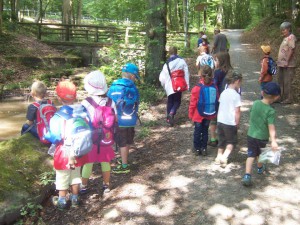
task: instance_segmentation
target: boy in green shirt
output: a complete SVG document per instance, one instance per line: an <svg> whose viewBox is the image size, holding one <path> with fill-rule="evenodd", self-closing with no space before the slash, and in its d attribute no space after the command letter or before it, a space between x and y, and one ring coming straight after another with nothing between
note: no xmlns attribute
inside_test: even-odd
<svg viewBox="0 0 300 225"><path fill-rule="evenodd" d="M261 148L264 148L268 142L270 137L271 141L271 147L275 152L278 147L276 140L276 132L274 123L275 121L275 110L270 105L279 99L281 91L279 85L273 82L269 82L264 86L263 90L263 99L255 101L250 111L250 115L249 128L247 135L248 149L248 157L246 161L246 169L245 174L242 179L243 185L247 186L251 185L251 176L252 166L255 160L261 153ZM261 174L265 171L265 166L261 163L257 162L257 173Z"/></svg>

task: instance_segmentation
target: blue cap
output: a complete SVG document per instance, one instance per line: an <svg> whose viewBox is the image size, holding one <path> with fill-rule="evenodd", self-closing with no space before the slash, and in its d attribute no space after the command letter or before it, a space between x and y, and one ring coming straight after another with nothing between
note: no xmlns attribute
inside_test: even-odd
<svg viewBox="0 0 300 225"><path fill-rule="evenodd" d="M136 65L131 63L127 63L124 67L123 65L122 72L127 72L133 74L134 74L137 79L140 79L139 75L137 74L139 74L139 70L137 66Z"/></svg>
<svg viewBox="0 0 300 225"><path fill-rule="evenodd" d="M277 83L273 82L268 82L263 88L263 92L269 95L278 96L281 94L281 90L279 85Z"/></svg>

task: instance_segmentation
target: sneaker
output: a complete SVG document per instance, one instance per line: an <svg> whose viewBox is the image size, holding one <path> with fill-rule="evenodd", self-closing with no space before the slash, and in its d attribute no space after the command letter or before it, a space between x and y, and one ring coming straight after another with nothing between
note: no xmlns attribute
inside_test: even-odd
<svg viewBox="0 0 300 225"><path fill-rule="evenodd" d="M72 198L71 201L71 207L74 208L78 208L80 204L78 196L77 198Z"/></svg>
<svg viewBox="0 0 300 225"><path fill-rule="evenodd" d="M128 165L126 168L122 168L124 167L122 165L118 165L118 166L112 169L112 173L118 174L125 173L129 173L130 171L130 169Z"/></svg>
<svg viewBox="0 0 300 225"><path fill-rule="evenodd" d="M223 169L224 168L226 167L228 163L228 159L223 157L220 159L220 165Z"/></svg>
<svg viewBox="0 0 300 225"><path fill-rule="evenodd" d="M173 127L174 125L174 115L170 114L167 116L167 120L170 126Z"/></svg>
<svg viewBox="0 0 300 225"><path fill-rule="evenodd" d="M199 156L201 153L202 152L198 149L195 149L194 152L195 156Z"/></svg>
<svg viewBox="0 0 300 225"><path fill-rule="evenodd" d="M103 189L103 194L109 193L110 191L109 185L105 184L103 184L102 191Z"/></svg>
<svg viewBox="0 0 300 225"><path fill-rule="evenodd" d="M215 163L216 165L220 165L221 163L221 159L218 157L215 158Z"/></svg>
<svg viewBox="0 0 300 225"><path fill-rule="evenodd" d="M59 197L58 196L54 196L52 199L52 201L53 205L59 209L60 210L64 210L67 206L67 202L65 201L59 201Z"/></svg>
<svg viewBox="0 0 300 225"><path fill-rule="evenodd" d="M218 143L218 140L214 141L210 141L209 140L208 145L212 147L217 147Z"/></svg>
<svg viewBox="0 0 300 225"><path fill-rule="evenodd" d="M242 184L245 186L250 186L251 184L251 175L247 174L245 174L242 179Z"/></svg>
<svg viewBox="0 0 300 225"><path fill-rule="evenodd" d="M205 148L201 150L202 155L205 156L207 155L207 148L206 150Z"/></svg>
<svg viewBox="0 0 300 225"><path fill-rule="evenodd" d="M89 190L87 186L88 185L82 185L81 183L79 193L81 195L85 194L89 192Z"/></svg>
<svg viewBox="0 0 300 225"><path fill-rule="evenodd" d="M266 169L265 165L263 163L263 166L259 168L257 166L257 174L263 174Z"/></svg>

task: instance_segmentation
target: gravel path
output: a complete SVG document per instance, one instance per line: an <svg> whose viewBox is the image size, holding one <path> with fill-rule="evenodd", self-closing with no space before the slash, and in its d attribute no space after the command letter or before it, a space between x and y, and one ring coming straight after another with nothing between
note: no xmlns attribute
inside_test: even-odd
<svg viewBox="0 0 300 225"><path fill-rule="evenodd" d="M150 118L154 121L154 126L150 127L152 133L140 142L131 150L130 159L132 163L133 171L126 175L112 175L113 190L106 197L99 194L101 178L98 171L95 171L93 178L90 182L92 189L88 195L83 197L83 205L76 211L72 209L66 212L57 211L50 205L45 208L43 218L46 224L120 224L124 225L149 224L169 224L234 225L247 224L252 225L273 224L300 224L300 181L299 172L300 168L299 145L296 141L299 137L299 105L274 105L278 113L277 129L280 145L286 146L288 150L284 152L279 166L269 165L266 174L262 175L253 174L254 185L248 189L241 185L241 178L244 172L244 166L246 158L246 133L248 126L249 109L253 101L260 96L257 80L260 67L259 63L260 57L250 46L241 44L239 38L241 34L241 30L231 30L226 33L231 43L231 60L234 67L242 72L244 76L242 97L243 101L241 125L239 133L239 145L230 159L230 163L224 170L213 163L216 153L216 148L209 148L207 157L197 157L192 154L192 142L193 126L191 122L187 120L187 110L190 93L185 93L184 100L176 118L177 125L172 128L166 126L164 119L165 108L164 104L153 106L148 114L143 115L143 119ZM195 69L191 69L192 73L192 86L199 80L195 74ZM194 65L194 59L190 59L190 65Z"/></svg>

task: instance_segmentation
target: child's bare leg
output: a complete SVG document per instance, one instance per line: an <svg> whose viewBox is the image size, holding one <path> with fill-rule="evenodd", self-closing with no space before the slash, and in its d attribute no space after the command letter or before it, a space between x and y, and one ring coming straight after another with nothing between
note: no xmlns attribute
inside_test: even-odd
<svg viewBox="0 0 300 225"><path fill-rule="evenodd" d="M246 165L245 174L251 174L252 170L252 166L255 160L255 157L248 157L246 161Z"/></svg>
<svg viewBox="0 0 300 225"><path fill-rule="evenodd" d="M59 190L59 197L64 197L65 198L67 196L68 190Z"/></svg>
<svg viewBox="0 0 300 225"><path fill-rule="evenodd" d="M129 147L127 146L125 147L120 147L120 151L122 160L122 164L128 164Z"/></svg>
<svg viewBox="0 0 300 225"><path fill-rule="evenodd" d="M71 191L73 195L78 195L79 193L79 184L74 184L72 185L71 186Z"/></svg>
<svg viewBox="0 0 300 225"><path fill-rule="evenodd" d="M217 139L217 135L216 132L217 126L214 124L210 124L210 128L209 126L210 132L210 139L212 140L216 140Z"/></svg>
<svg viewBox="0 0 300 225"><path fill-rule="evenodd" d="M260 168L263 166L263 163L258 162L258 157L256 157L257 163L257 167Z"/></svg>
<svg viewBox="0 0 300 225"><path fill-rule="evenodd" d="M228 144L226 147L225 152L224 150L223 157L227 159L228 159L228 158L232 151L234 147L232 144Z"/></svg>
<svg viewBox="0 0 300 225"><path fill-rule="evenodd" d="M224 149L222 148L218 148L217 158L221 158L224 152Z"/></svg>

